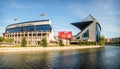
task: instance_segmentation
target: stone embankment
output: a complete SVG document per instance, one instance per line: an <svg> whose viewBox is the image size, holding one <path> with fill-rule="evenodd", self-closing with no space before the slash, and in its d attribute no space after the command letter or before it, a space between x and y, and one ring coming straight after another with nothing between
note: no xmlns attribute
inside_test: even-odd
<svg viewBox="0 0 120 69"><path fill-rule="evenodd" d="M72 46L58 47L0 47L0 53L14 52L24 52L37 51L46 51L59 50L69 50L78 49L82 49L95 48L100 48L99 44L98 46Z"/></svg>

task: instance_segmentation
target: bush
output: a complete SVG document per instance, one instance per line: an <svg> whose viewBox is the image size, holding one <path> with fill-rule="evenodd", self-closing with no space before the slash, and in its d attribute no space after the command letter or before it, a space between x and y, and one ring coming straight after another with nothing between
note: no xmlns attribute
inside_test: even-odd
<svg viewBox="0 0 120 69"><path fill-rule="evenodd" d="M26 47L27 42L25 37L23 37L21 43L21 47Z"/></svg>
<svg viewBox="0 0 120 69"><path fill-rule="evenodd" d="M102 36L100 38L100 45L103 46L105 45L105 38L106 37Z"/></svg>
<svg viewBox="0 0 120 69"><path fill-rule="evenodd" d="M43 38L41 41L40 45L44 47L47 47L48 46L47 39L48 38Z"/></svg>
<svg viewBox="0 0 120 69"><path fill-rule="evenodd" d="M81 45L82 45L82 41L80 39L78 44Z"/></svg>
<svg viewBox="0 0 120 69"><path fill-rule="evenodd" d="M8 38L4 41L9 42L13 42L15 40L12 38Z"/></svg>
<svg viewBox="0 0 120 69"><path fill-rule="evenodd" d="M13 38L9 38L5 39L6 42L11 45L14 40Z"/></svg>
<svg viewBox="0 0 120 69"><path fill-rule="evenodd" d="M3 42L5 40L4 37L0 37L0 42Z"/></svg>
<svg viewBox="0 0 120 69"><path fill-rule="evenodd" d="M60 39L59 42L59 46L64 46L63 42L64 41Z"/></svg>
<svg viewBox="0 0 120 69"><path fill-rule="evenodd" d="M89 45L89 43L87 39L85 42L85 45Z"/></svg>

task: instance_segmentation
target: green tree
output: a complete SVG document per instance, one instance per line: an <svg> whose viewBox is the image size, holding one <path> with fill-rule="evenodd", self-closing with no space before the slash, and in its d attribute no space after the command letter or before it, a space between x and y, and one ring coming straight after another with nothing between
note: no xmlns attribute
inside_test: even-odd
<svg viewBox="0 0 120 69"><path fill-rule="evenodd" d="M82 45L82 41L80 39L78 44L81 45Z"/></svg>
<svg viewBox="0 0 120 69"><path fill-rule="evenodd" d="M64 41L60 39L59 42L59 46L64 46L63 42Z"/></svg>
<svg viewBox="0 0 120 69"><path fill-rule="evenodd" d="M21 47L26 47L27 43L26 39L27 38L23 37L21 43Z"/></svg>
<svg viewBox="0 0 120 69"><path fill-rule="evenodd" d="M5 40L4 37L0 37L0 42L3 42Z"/></svg>
<svg viewBox="0 0 120 69"><path fill-rule="evenodd" d="M100 38L100 44L103 48L105 44L105 37L102 35Z"/></svg>
<svg viewBox="0 0 120 69"><path fill-rule="evenodd" d="M7 38L5 41L10 43L14 41L14 39L12 38Z"/></svg>
<svg viewBox="0 0 120 69"><path fill-rule="evenodd" d="M85 45L89 45L89 44L88 40L85 40Z"/></svg>
<svg viewBox="0 0 120 69"><path fill-rule="evenodd" d="M48 38L43 38L41 41L40 45L44 47L47 47L48 46L47 39Z"/></svg>

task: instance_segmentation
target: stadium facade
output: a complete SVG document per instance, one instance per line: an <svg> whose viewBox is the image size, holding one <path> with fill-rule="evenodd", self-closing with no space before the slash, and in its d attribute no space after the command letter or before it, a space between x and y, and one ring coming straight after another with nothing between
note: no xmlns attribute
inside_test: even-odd
<svg viewBox="0 0 120 69"><path fill-rule="evenodd" d="M88 40L92 42L95 42L93 41L98 42L100 41L100 35L101 27L99 23L93 16L90 15L81 22L70 23L79 29L82 30L77 34L75 35L75 39L78 40L82 40L83 41Z"/></svg>
<svg viewBox="0 0 120 69"><path fill-rule="evenodd" d="M6 29L5 33L2 35L6 38L4 39L9 38L14 38L14 43L16 44L20 44L23 37L26 37L27 43L27 44L32 45L38 45L40 42L42 38L47 38L47 39L49 43L53 41L56 41L55 35L53 31L53 29L51 25L51 20L47 19L49 20L42 20L30 21L24 22L13 24L7 26Z"/></svg>

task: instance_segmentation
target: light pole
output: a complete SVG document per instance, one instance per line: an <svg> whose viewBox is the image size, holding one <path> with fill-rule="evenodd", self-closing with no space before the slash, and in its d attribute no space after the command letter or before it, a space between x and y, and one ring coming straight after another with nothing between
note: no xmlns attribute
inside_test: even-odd
<svg viewBox="0 0 120 69"><path fill-rule="evenodd" d="M18 18L15 18L14 21L17 22L18 20Z"/></svg>
<svg viewBox="0 0 120 69"><path fill-rule="evenodd" d="M46 15L43 13L41 14L40 15L40 16L44 16L44 19L46 19Z"/></svg>

